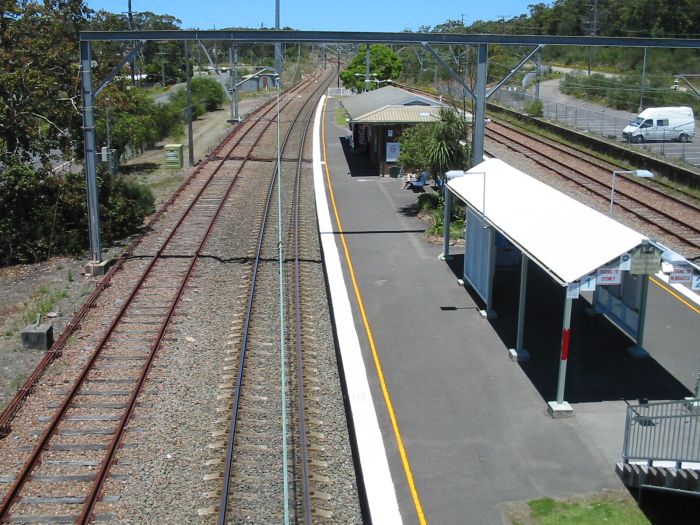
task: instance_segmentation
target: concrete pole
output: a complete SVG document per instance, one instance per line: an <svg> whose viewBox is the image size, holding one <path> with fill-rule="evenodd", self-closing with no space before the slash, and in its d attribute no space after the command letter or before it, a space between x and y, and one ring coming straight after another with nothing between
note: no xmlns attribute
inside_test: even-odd
<svg viewBox="0 0 700 525"><path fill-rule="evenodd" d="M101 263L101 257L99 207L97 186L96 147L96 133L95 129L91 70L91 47L89 41L80 41L81 67L81 85L83 108L84 161L85 167L88 204L88 223L91 259L93 263Z"/></svg>
<svg viewBox="0 0 700 525"><path fill-rule="evenodd" d="M477 63L474 110L473 134L472 167L483 161L484 147L485 115L486 97L487 67L488 44L479 44L477 47Z"/></svg>
<svg viewBox="0 0 700 525"><path fill-rule="evenodd" d="M237 82L237 63L238 57L236 45L232 45L229 50L229 59L230 73L229 78L231 94L230 102L231 104L231 123L235 123L240 121L238 111Z"/></svg>
<svg viewBox="0 0 700 525"><path fill-rule="evenodd" d="M237 87L236 87L238 82L237 75L238 49L237 51L237 45L233 45L233 68L232 66L233 73L233 90L232 97L234 101L234 120L238 122L240 121L239 114Z"/></svg>
<svg viewBox="0 0 700 525"><path fill-rule="evenodd" d="M191 77L188 40L184 40L184 46L186 73L187 106L186 111L187 116L188 140L189 166L194 166L193 132L192 127L192 102L191 81Z"/></svg>
<svg viewBox="0 0 700 525"><path fill-rule="evenodd" d="M542 50L540 47L537 54L537 64L536 81L535 97L538 101L540 97L541 68L542 58Z"/></svg>
<svg viewBox="0 0 700 525"><path fill-rule="evenodd" d="M640 101L638 111L640 114L643 110L643 103L644 87L646 76L647 54L647 49L645 46L644 50L643 63L643 67L640 88Z"/></svg>
<svg viewBox="0 0 700 525"><path fill-rule="evenodd" d="M450 230L452 199L451 193L448 189L446 182L443 187L444 189L444 213L443 230L444 228L443 237L443 251L440 257L443 260L449 260L450 258L449 250Z"/></svg>
<svg viewBox="0 0 700 525"><path fill-rule="evenodd" d="M572 303L572 299L567 297L565 300L562 334L559 371L557 388L556 401L557 405L562 405L564 402L564 395L566 376L566 371L569 353L571 317Z"/></svg>

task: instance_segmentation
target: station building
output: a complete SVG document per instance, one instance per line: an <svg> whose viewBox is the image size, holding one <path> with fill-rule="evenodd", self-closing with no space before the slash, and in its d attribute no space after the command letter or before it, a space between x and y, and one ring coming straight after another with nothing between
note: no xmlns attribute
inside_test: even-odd
<svg viewBox="0 0 700 525"><path fill-rule="evenodd" d="M390 173L391 167L396 167L399 153L398 138L403 130L416 124L435 122L439 120L439 110L446 105L436 101L394 86L386 86L378 89L342 98L341 103L348 115L348 122L352 135L352 146L355 151L365 153L382 176Z"/></svg>

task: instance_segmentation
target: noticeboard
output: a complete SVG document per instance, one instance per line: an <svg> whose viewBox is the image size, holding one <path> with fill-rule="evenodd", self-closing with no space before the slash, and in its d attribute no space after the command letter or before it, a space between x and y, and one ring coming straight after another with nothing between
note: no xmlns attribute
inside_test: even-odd
<svg viewBox="0 0 700 525"><path fill-rule="evenodd" d="M168 144L164 146L165 158L165 166L169 168L182 169L183 165L183 144Z"/></svg>
<svg viewBox="0 0 700 525"><path fill-rule="evenodd" d="M660 270L661 264L661 252L654 246L649 244L645 244L636 248L632 254L630 269L630 273L638 275L643 274L655 274Z"/></svg>

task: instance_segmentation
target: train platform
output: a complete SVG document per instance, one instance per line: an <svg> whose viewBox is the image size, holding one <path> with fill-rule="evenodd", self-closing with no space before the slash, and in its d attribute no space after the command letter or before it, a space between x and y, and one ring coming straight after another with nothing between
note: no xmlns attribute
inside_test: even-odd
<svg viewBox="0 0 700 525"><path fill-rule="evenodd" d="M561 288L535 269L528 276L528 313L525 346L532 356L528 363L512 362L507 351L515 342L519 274L504 275L495 282L494 307L500 315L494 320L483 319L477 298L457 282L462 273L463 247L452 247L453 259L448 263L438 259L442 244L429 242L424 235L425 223L416 216L417 193L402 189L400 180L376 176L365 157L349 149L347 128L334 124L335 99L327 99L323 108L320 145L313 161L322 172L326 190L316 206L333 221L329 229L321 229L325 257L339 260L338 271L327 271L331 289L344 284L355 337L365 368L353 367L351 375L343 363L353 421L364 418L362 396L354 392L358 382L366 381L371 395L369 417L377 417L378 439L387 460L375 457L370 462L388 465L388 492L394 491L400 517L395 522L418 523L501 525L509 503L543 497L568 497L624 488L613 471L621 452L627 402L681 398L691 394L700 365L696 342L700 334L700 306L653 277L649 290L646 345L651 357L637 360L628 355L629 340L602 318L585 316L582 305L575 304L566 397L574 409L574 417L555 420L548 415L546 401L552 399L556 389L562 311ZM344 308L332 296L335 318ZM348 326L338 329L342 356L343 340Z"/></svg>

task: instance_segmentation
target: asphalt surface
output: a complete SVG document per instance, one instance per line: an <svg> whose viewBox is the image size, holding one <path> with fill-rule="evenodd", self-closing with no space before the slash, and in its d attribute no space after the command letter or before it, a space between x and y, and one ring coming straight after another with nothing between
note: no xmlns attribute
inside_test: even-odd
<svg viewBox="0 0 700 525"><path fill-rule="evenodd" d="M700 366L696 342L700 334L699 314L656 285L650 285L647 345L651 359L633 360L626 352L630 342L601 317L589 318L581 313L586 303L577 300L572 325L572 342L565 399L574 405L575 417L555 420L547 415L546 402L553 399L556 386L563 303L562 290L534 268L529 275L525 346L532 356L530 364L511 363L506 351L515 341L518 275L497 273L494 306L500 317L492 322L480 317L475 297L456 282L461 275L463 247L452 247L454 258L449 265L437 258L443 246L427 242L423 235L424 223L416 217L417 194L402 188L399 180L377 177L365 157L349 150L343 138L350 132L333 124L334 101L330 99L326 114L327 159L339 212L359 288L416 488L416 496L410 492L405 465L401 458L355 298L351 298L357 328L404 523L418 523L417 505L421 505L428 523L502 525L508 503L542 497L567 497L623 488L613 471L621 456L626 400L679 398L689 394ZM344 258L345 280L352 291Z"/></svg>

